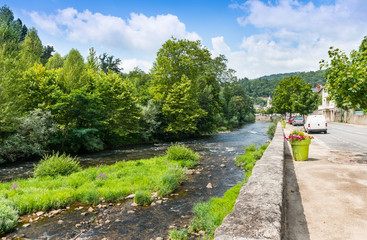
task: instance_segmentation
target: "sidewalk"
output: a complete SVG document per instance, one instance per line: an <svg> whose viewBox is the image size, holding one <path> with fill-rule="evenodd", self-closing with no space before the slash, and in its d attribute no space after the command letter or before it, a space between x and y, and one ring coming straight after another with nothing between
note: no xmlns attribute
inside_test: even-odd
<svg viewBox="0 0 367 240"><path fill-rule="evenodd" d="M315 141L312 141L309 152L309 160L302 162L293 161L291 157L291 150L290 145L286 144L286 204L287 211L286 218L286 237L290 240L334 240L338 239L345 240L360 240L367 239L367 165L364 164L329 161L329 158L337 159L336 153L323 147ZM286 136L295 128L287 124L284 130Z"/></svg>

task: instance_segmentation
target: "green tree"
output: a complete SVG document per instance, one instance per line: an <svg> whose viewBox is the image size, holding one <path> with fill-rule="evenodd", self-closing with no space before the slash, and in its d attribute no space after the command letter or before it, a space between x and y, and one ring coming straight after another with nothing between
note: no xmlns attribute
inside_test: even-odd
<svg viewBox="0 0 367 240"><path fill-rule="evenodd" d="M42 53L40 57L41 58L41 62L43 65L47 65L46 64L51 57L52 57L52 53L55 51L53 46L47 45L48 46L44 46L42 50Z"/></svg>
<svg viewBox="0 0 367 240"><path fill-rule="evenodd" d="M134 86L135 92L135 96L137 96L140 100L140 104L145 105L147 105L148 102L152 97L149 92L149 89L151 85L151 79L149 74L147 74L142 70L137 67L131 71L127 74L126 78L129 79Z"/></svg>
<svg viewBox="0 0 367 240"><path fill-rule="evenodd" d="M86 67L94 70L97 71L99 70L99 65L98 58L96 52L94 48L90 48L89 50L89 54L87 58L87 60Z"/></svg>
<svg viewBox="0 0 367 240"><path fill-rule="evenodd" d="M14 20L14 16L12 11L10 10L8 6L5 5L0 8L0 43L9 43L11 42L15 44L20 42L24 40L28 30L26 26L22 24L22 22L20 19Z"/></svg>
<svg viewBox="0 0 367 240"><path fill-rule="evenodd" d="M106 123L105 128L106 138L113 136L125 137L138 131L139 126L140 110L137 104L139 100L134 95L134 88L132 84L128 79L122 80L119 75L113 72L110 72L106 74L98 74L99 77L95 78L95 87L99 94L105 107L104 118ZM96 75L92 73L94 78Z"/></svg>
<svg viewBox="0 0 367 240"><path fill-rule="evenodd" d="M292 76L286 77L280 81L278 87L274 91L274 98L273 103L274 111L282 114L295 112L303 114L307 114L311 112L317 108L318 96L311 91L311 85L306 83L298 76Z"/></svg>
<svg viewBox="0 0 367 240"><path fill-rule="evenodd" d="M303 115L307 115L311 113L317 109L319 105L319 100L320 96L316 92L312 92L311 85L307 83L303 83L301 87L300 91L295 94L293 94L291 99L292 101L292 112L298 113Z"/></svg>
<svg viewBox="0 0 367 240"><path fill-rule="evenodd" d="M326 68L325 76L327 80L326 88L330 98L335 101L338 107L345 109L356 108L367 109L367 73L367 36L365 36L361 43L358 51L352 51L349 58L345 53L338 49L331 47L328 52L330 60L330 64L323 59L320 63L321 68Z"/></svg>
<svg viewBox="0 0 367 240"><path fill-rule="evenodd" d="M67 56L67 57L63 65L62 71L61 74L63 81L65 90L67 91L71 91L73 89L78 88L83 86L82 75L83 77L84 71L84 61L82 56L77 49L72 49Z"/></svg>
<svg viewBox="0 0 367 240"><path fill-rule="evenodd" d="M187 77L183 75L181 81L174 84L167 95L166 101L163 105L162 111L164 115L168 120L168 125L165 130L170 133L177 137L188 135L195 133L197 129L197 124L198 120L201 116L206 114L206 112L200 108L198 104L195 100L192 95L191 86L192 86L190 81Z"/></svg>
<svg viewBox="0 0 367 240"><path fill-rule="evenodd" d="M88 92L86 87L78 89L72 89L70 93L63 93L60 91L56 92L54 97L58 100L55 104L51 106L51 110L55 117L55 119L60 125L62 133L59 140L60 144L60 150L76 152L85 150L90 151L100 150L103 149L103 144L100 138L99 131L105 126L104 117L104 106L98 93L92 93Z"/></svg>
<svg viewBox="0 0 367 240"><path fill-rule="evenodd" d="M108 56L107 53L103 53L103 54L99 56L100 62L100 67L103 72L106 73L110 70L116 73L120 73L123 70L121 66L120 67L121 61L119 58L114 59L114 56Z"/></svg>
<svg viewBox="0 0 367 240"><path fill-rule="evenodd" d="M24 65L28 67L32 66L35 63L40 63L41 55L42 55L43 47L41 42L38 36L37 31L35 28L30 28L22 44L21 55L22 55L21 60Z"/></svg>
<svg viewBox="0 0 367 240"><path fill-rule="evenodd" d="M59 53L55 53L52 57L49 58L45 66L47 70L54 69L58 69L63 67L64 61L64 60Z"/></svg>
<svg viewBox="0 0 367 240"><path fill-rule="evenodd" d="M154 101L161 102L167 111L172 112L182 112L186 106L167 102L173 100L172 96L178 96L173 87L180 87L186 89L184 92L189 95L184 99L190 99L189 103L199 103L197 111L190 111L185 115L185 121L190 118L187 114L192 114L192 124L196 124L186 128L180 128L170 121L176 118L172 118L167 114L163 114L162 126L167 133L173 133L176 137L178 133L185 135L194 133L192 130L195 129L196 133L205 132L210 132L215 126L214 122L216 114L219 110L219 94L220 88L218 84L222 61L219 59L212 59L208 50L202 47L200 41L179 40L172 38L164 43L158 53L152 69L152 85L150 89L153 97ZM174 129L188 130L186 133ZM192 110L192 105L187 107ZM177 109L172 108L177 107Z"/></svg>

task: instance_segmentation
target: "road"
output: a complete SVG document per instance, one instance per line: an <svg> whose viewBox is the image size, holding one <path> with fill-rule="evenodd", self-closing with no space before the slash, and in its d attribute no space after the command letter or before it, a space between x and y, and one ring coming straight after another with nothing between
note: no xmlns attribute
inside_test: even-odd
<svg viewBox="0 0 367 240"><path fill-rule="evenodd" d="M315 133L309 134L315 137L316 141L321 145L328 148L330 150L335 150L349 152L354 152L367 153L367 126L363 126L347 124L339 123L328 123L328 134L319 133Z"/></svg>
<svg viewBox="0 0 367 240"><path fill-rule="evenodd" d="M367 206L367 127L336 123L328 123L328 134L312 134L315 138L310 145L308 161L299 162L293 161L290 151L290 145L286 145L288 152L286 150L286 178L287 240L345 240L358 240L367 239L367 216L366 212ZM296 128L287 125L285 130L286 136Z"/></svg>

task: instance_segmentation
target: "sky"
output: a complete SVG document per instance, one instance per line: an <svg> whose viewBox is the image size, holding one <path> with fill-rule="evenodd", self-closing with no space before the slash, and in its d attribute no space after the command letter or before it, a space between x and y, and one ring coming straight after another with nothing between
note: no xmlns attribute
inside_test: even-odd
<svg viewBox="0 0 367 240"><path fill-rule="evenodd" d="M27 27L35 27L43 45L52 45L57 52L64 56L73 48L78 50L86 59L89 48L93 47L99 54L106 53L122 60L123 71L128 72L136 66L149 73L157 52L164 42L173 37L180 39L199 40L211 53L213 57L223 54L228 60L228 67L234 69L238 78L246 77L251 79L271 74L304 71L315 71L319 69L319 61L323 59L327 60L329 47L333 46L342 50L349 54L351 50L358 48L362 40L367 34L367 5L366 0L244 0L129 0L105 0L101 1L85 0L0 0L0 6L7 5L13 12L16 18L20 18Z"/></svg>

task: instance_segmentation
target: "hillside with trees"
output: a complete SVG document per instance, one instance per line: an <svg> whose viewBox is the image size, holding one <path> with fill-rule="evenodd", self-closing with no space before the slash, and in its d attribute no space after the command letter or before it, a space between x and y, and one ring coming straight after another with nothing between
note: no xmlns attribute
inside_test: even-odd
<svg viewBox="0 0 367 240"><path fill-rule="evenodd" d="M272 96L275 89L283 78L287 78L293 76L299 76L300 78L305 80L305 83L309 83L313 88L317 84L326 84L326 79L324 78L325 70L317 70L319 71L301 72L297 72L278 74L274 74L266 76L261 77L257 79L250 80L245 78L239 80L240 83L245 89L249 94L251 96L255 98L260 97L265 97Z"/></svg>

